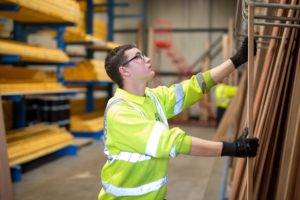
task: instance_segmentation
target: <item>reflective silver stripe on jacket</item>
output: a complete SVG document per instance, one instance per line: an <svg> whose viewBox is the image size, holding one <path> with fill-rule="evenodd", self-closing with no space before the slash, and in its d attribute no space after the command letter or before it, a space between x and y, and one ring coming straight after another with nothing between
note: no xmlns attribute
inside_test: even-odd
<svg viewBox="0 0 300 200"><path fill-rule="evenodd" d="M203 93L205 93L209 90L207 90L207 85L206 84L202 73L198 73L196 76L197 81Z"/></svg>
<svg viewBox="0 0 300 200"><path fill-rule="evenodd" d="M130 188L118 187L103 181L102 183L103 187L106 192L118 197L127 196L138 196L146 194L150 192L155 191L162 187L163 186L167 183L167 177L165 177L163 178L158 180L150 183L139 186L140 187Z"/></svg>
<svg viewBox="0 0 300 200"><path fill-rule="evenodd" d="M183 106L184 98L185 97L184 94L183 88L181 84L175 84L175 90L176 100L174 108L174 115L176 115L182 111L183 110Z"/></svg>
<svg viewBox="0 0 300 200"><path fill-rule="evenodd" d="M151 132L150 137L148 140L146 148L146 155L150 155L155 157L156 155L157 150L159 143L161 134L166 130L169 129L161 122L156 122L153 127Z"/></svg>
<svg viewBox="0 0 300 200"><path fill-rule="evenodd" d="M109 155L109 159L114 160L118 160L125 161L133 163L139 162L147 160L150 160L151 158L151 156L148 156L143 154L127 152L121 152L117 155Z"/></svg>
<svg viewBox="0 0 300 200"><path fill-rule="evenodd" d="M177 156L176 149L174 145L171 149L170 154L171 157L174 158Z"/></svg>

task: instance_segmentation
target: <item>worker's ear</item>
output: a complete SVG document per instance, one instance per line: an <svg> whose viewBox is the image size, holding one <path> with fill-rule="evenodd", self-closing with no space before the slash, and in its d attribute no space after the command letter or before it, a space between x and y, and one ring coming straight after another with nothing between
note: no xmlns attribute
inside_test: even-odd
<svg viewBox="0 0 300 200"><path fill-rule="evenodd" d="M130 73L126 67L121 66L120 68L119 66L119 73L120 73L122 77L129 77L130 75Z"/></svg>

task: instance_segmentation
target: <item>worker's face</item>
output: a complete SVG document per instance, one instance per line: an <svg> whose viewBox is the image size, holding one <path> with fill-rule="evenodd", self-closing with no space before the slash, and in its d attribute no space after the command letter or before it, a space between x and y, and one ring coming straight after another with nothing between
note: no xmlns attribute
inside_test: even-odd
<svg viewBox="0 0 300 200"><path fill-rule="evenodd" d="M151 62L150 64L151 59L144 55L142 53L139 49L135 48L133 48L126 51L125 50L125 55L127 59L124 63L120 68L121 73L124 79L125 78L129 78L133 79L137 81L143 81L147 82L151 80L154 77L155 73L151 66Z"/></svg>

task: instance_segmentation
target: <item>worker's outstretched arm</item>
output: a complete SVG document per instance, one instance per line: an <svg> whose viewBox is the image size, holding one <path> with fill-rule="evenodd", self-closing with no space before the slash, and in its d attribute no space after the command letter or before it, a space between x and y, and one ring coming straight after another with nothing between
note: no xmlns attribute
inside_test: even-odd
<svg viewBox="0 0 300 200"><path fill-rule="evenodd" d="M162 106L167 117L170 118L178 114L185 109L197 102L203 97L204 93L207 93L215 84L211 76L210 71L208 71L203 73L199 73L193 76L189 79L173 85L169 87L161 86L153 89L149 89L148 92L152 92L159 99Z"/></svg>
<svg viewBox="0 0 300 200"><path fill-rule="evenodd" d="M246 37L243 42L241 46L238 50L235 55L218 66L217 66L210 70L210 72L211 76L215 83L216 82L220 82L225 78L231 74L229 73L231 73L240 66L248 61L248 37ZM256 43L254 40L254 55L256 55L257 48L256 47Z"/></svg>
<svg viewBox="0 0 300 200"><path fill-rule="evenodd" d="M235 67L230 59L228 59L228 60L210 70L210 73L212 78L216 83L220 82L225 78L229 76L236 68Z"/></svg>
<svg viewBox="0 0 300 200"><path fill-rule="evenodd" d="M189 79L177 84L175 84L169 87L158 87L150 91L154 92L159 99L161 103L168 119L178 114L185 109L192 105L198 101L203 97L204 93L206 93L217 83L221 81L226 77L233 71L243 63L247 62L247 50L248 52L247 37L243 43L241 47L234 56L229 59L220 65L210 70L203 73L201 72L193 76Z"/></svg>
<svg viewBox="0 0 300 200"><path fill-rule="evenodd" d="M248 133L248 129L245 129L242 134L236 141L232 142L217 142L200 139L201 138L192 137L192 142L191 146L190 155L199 156L226 156L247 157L251 157L255 156L257 151L258 145L258 139L256 138L246 138L246 137Z"/></svg>

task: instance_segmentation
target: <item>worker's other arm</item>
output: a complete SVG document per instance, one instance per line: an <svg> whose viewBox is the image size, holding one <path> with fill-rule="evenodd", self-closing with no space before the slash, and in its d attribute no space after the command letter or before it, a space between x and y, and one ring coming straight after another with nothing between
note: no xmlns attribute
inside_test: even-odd
<svg viewBox="0 0 300 200"><path fill-rule="evenodd" d="M222 81L223 79L227 77L236 69L233 64L231 60L229 59L227 60L221 64L211 69L210 72L211 77L214 81L214 82L218 83Z"/></svg>
<svg viewBox="0 0 300 200"><path fill-rule="evenodd" d="M196 137L192 137L192 141L190 153L189 153L190 155L199 156L221 156L222 149L223 145L222 142L218 142L210 141L202 139Z"/></svg>
<svg viewBox="0 0 300 200"><path fill-rule="evenodd" d="M245 128L242 134L236 141L232 142L217 142L200 139L201 138L192 137L192 142L191 146L190 155L199 156L226 156L247 157L253 157L256 155L258 146L258 138L246 138L249 129Z"/></svg>

